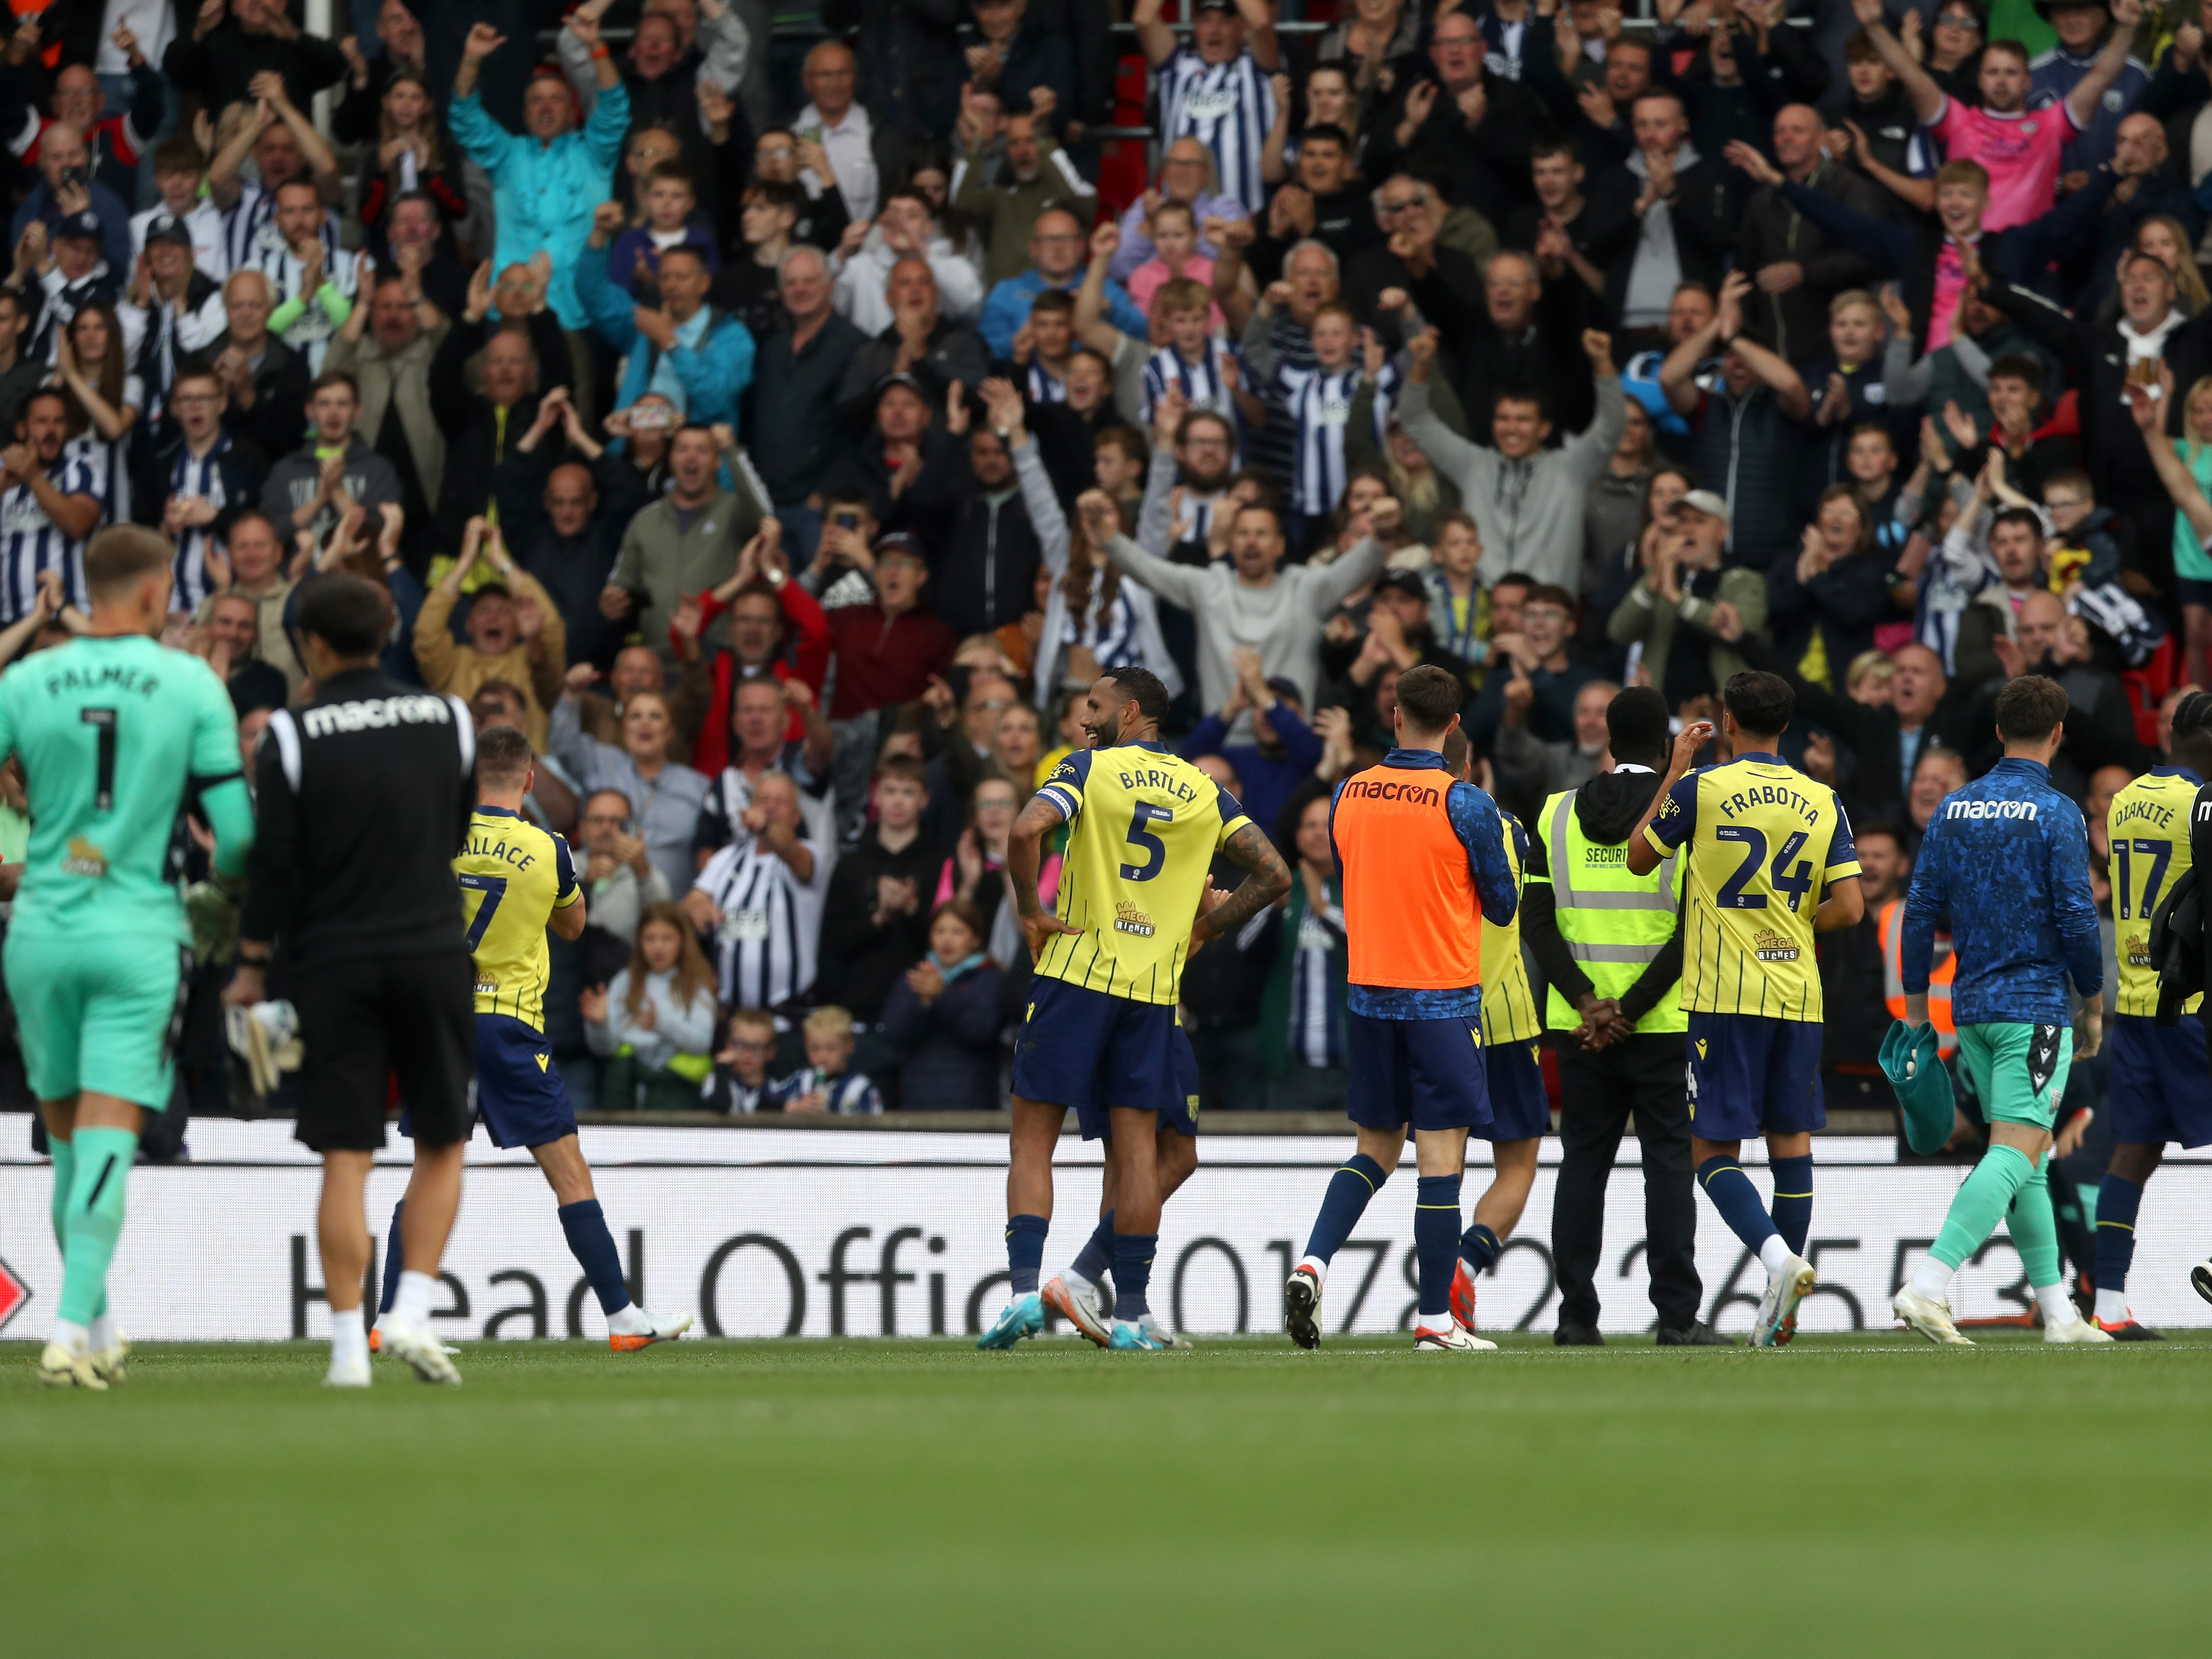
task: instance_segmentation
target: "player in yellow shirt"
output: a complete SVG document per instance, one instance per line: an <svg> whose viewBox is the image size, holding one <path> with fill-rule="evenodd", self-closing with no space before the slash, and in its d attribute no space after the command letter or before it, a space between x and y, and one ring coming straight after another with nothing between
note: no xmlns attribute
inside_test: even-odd
<svg viewBox="0 0 2212 1659"><path fill-rule="evenodd" d="M1626 848L1628 869L1646 875L1678 848L1688 848L1680 1004L1688 1015L1686 1077L1698 1183L1769 1275L1751 1338L1754 1346L1782 1346L1794 1335L1797 1306L1817 1279L1803 1252L1811 1218L1811 1133L1826 1121L1820 1079L1823 1009L1814 934L1856 924L1864 910L1850 824L1834 791L1788 766L1775 751L1795 712L1789 682L1769 672L1736 673L1723 689L1723 729L1731 760L1684 776L1712 728L1698 721L1680 736L1650 821ZM1771 1215L1737 1160L1742 1139L1764 1133L1775 1187Z"/></svg>
<svg viewBox="0 0 2212 1659"><path fill-rule="evenodd" d="M1469 1132L1492 1143L1493 1179L1474 1206L1472 1223L1462 1235L1451 1289L1452 1316L1470 1333L1477 1329L1477 1275L1492 1268L1523 1212L1533 1185L1541 1139L1551 1128L1550 1109L1540 1061L1544 1017L1533 995L1522 948L1518 905L1512 920L1502 926L1482 919L1480 952L1484 994L1480 1008L1485 1070L1492 1121ZM1527 832L1516 817L1500 808L1506 856L1517 894L1523 885L1528 854ZM1448 733L1442 750L1448 772L1470 782L1470 748L1462 731Z"/></svg>
<svg viewBox="0 0 2212 1659"><path fill-rule="evenodd" d="M978 1346L1008 1348L1043 1325L1038 1281L1051 1205L1050 1155L1069 1107L1076 1110L1085 1139L1107 1138L1114 1200L1115 1320L1109 1346L1147 1350L1162 1346L1146 1327L1148 1280L1158 1237L1161 1182L1158 1146L1163 1131L1194 1138L1196 1099L1178 1078L1177 1000L1183 963L1209 939L1232 933L1289 890L1290 874L1279 855L1231 794L1161 744L1158 731L1171 701L1156 675L1129 666L1100 677L1089 691L1083 720L1094 747L1068 754L1023 811L1009 842L1008 872L1036 969L1012 1066L1013 1121L1008 1184L1010 1302ZM1036 889L1040 841L1064 823L1071 827L1054 915L1042 910ZM1218 850L1251 872L1232 894L1219 897L1208 878Z"/></svg>
<svg viewBox="0 0 2212 1659"><path fill-rule="evenodd" d="M2097 1200L2094 1323L2119 1340L2160 1340L2160 1334L2132 1320L2124 1296L2142 1193L2169 1140L2192 1149L2212 1142L2212 1081L2208 1081L2207 1036L2201 1019L2202 996L2188 1000L2177 1025L2158 1025L2159 977L2148 957L2151 924L2160 901L2191 867L2191 817L2200 791L2212 775L2212 694L2195 693L2173 711L2172 764L2155 768L2123 789L2112 799L2107 818L2118 976L2111 1022L2111 1105L2113 1151Z"/></svg>
<svg viewBox="0 0 2212 1659"><path fill-rule="evenodd" d="M477 735L477 805L463 853L453 860L476 975L477 1108L495 1146L527 1146L556 1193L563 1233L606 1316L611 1348L624 1352L675 1338L693 1324L693 1316L657 1316L634 1303L580 1146L574 1114L544 1032L544 999L550 976L547 927L568 940L579 937L586 924L585 896L574 872L568 843L521 817L521 805L535 781L527 735L513 727L489 727ZM380 1314L392 1307L403 1261L400 1205L394 1207Z"/></svg>

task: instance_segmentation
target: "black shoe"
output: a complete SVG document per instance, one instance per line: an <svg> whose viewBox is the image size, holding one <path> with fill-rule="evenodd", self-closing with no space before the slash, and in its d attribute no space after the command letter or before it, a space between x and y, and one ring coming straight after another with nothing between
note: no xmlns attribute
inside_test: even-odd
<svg viewBox="0 0 2212 1659"><path fill-rule="evenodd" d="M1717 1332L1702 1321L1694 1321L1687 1326L1658 1328L1656 1335L1656 1346L1737 1346L1737 1340Z"/></svg>
<svg viewBox="0 0 2212 1659"><path fill-rule="evenodd" d="M2106 1331L2115 1341L2123 1342L2166 1340L2162 1333L2142 1325L2130 1318L2120 1325L2099 1324L2099 1328Z"/></svg>
<svg viewBox="0 0 2212 1659"><path fill-rule="evenodd" d="M1605 1340L1595 1327L1577 1324L1562 1324L1553 1333L1553 1342L1558 1346L1605 1346Z"/></svg>

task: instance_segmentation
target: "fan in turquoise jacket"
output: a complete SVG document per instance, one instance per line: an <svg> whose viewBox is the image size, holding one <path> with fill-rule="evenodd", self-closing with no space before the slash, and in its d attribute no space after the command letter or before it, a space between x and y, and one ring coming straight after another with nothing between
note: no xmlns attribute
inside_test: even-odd
<svg viewBox="0 0 2212 1659"><path fill-rule="evenodd" d="M549 138L514 134L488 114L473 84L448 104L451 131L467 155L486 171L494 186L497 222L495 270L527 261L542 247L550 252L555 275L550 300L563 327L574 331L587 326L584 307L560 273L573 268L584 246L596 206L611 197L612 175L631 117L629 91L618 79L600 91L586 124Z"/></svg>
<svg viewBox="0 0 2212 1659"><path fill-rule="evenodd" d="M756 347L750 331L736 314L703 303L690 318L675 323L675 346L665 353L638 331L633 297L613 284L609 276L609 251L586 243L578 252L574 269L574 293L602 337L627 356L627 367L616 401L617 410L626 408L651 390L668 393L689 421L738 426L738 399L751 380Z"/></svg>

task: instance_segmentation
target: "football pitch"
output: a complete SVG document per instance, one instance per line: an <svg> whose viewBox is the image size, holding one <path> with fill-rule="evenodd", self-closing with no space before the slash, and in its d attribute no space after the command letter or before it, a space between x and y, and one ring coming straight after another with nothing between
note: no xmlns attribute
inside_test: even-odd
<svg viewBox="0 0 2212 1659"><path fill-rule="evenodd" d="M1803 1337L1784 1352L1661 1350L1632 1338L1595 1352L1510 1336L1494 1356L1415 1355L1402 1340L1346 1338L1307 1355L1278 1338L1211 1341L1192 1354L1108 1355L1065 1338L990 1355L951 1341L685 1342L625 1357L579 1343L469 1344L460 1390L429 1389L387 1361L366 1395L322 1391L322 1346L149 1346L109 1395L41 1391L27 1343L0 1344L0 1490L7 1494L8 1652L192 1654L1362 1653L1394 1648L1574 1655L1645 1653L2027 1655L2103 1649L2116 1634L2154 1653L2193 1650L2212 1621L2203 1581L2212 1474L2212 1335L2103 1349L2045 1349L2031 1333L2002 1332L1969 1353L1891 1336Z"/></svg>

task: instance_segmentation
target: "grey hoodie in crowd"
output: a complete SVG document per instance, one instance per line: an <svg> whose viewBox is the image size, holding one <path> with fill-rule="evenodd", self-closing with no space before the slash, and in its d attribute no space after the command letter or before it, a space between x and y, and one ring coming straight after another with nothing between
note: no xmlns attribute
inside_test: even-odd
<svg viewBox="0 0 2212 1659"><path fill-rule="evenodd" d="M1428 384L1408 379L1401 390L1398 410L1404 429L1436 468L1459 489L1464 508L1475 519L1485 551L1478 573L1486 585L1510 573L1522 573L1576 594L1581 587L1584 507L1588 487L1605 467L1626 427L1624 393L1617 374L1596 380L1596 414L1592 424L1556 449L1540 449L1527 460L1510 460L1494 448L1474 444L1450 429L1431 412Z"/></svg>

